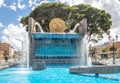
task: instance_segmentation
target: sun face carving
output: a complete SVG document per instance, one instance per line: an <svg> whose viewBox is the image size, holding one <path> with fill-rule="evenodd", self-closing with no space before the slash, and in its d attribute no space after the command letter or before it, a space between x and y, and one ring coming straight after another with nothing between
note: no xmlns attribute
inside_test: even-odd
<svg viewBox="0 0 120 83"><path fill-rule="evenodd" d="M60 33L64 32L67 27L65 24L65 23L62 19L58 18L55 18L51 20L49 24L50 32L59 33Z"/></svg>

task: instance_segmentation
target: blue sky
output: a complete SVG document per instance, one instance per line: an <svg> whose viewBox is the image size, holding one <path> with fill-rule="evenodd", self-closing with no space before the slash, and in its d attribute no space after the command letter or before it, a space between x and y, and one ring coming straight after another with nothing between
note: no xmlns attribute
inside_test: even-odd
<svg viewBox="0 0 120 83"><path fill-rule="evenodd" d="M74 5L83 3L81 4L88 4L94 7L105 10L112 15L112 19L110 19L114 22L113 23L112 27L110 31L111 32L111 36L117 35L116 34L120 36L120 1L118 0L0 0L0 40L11 44L15 43L13 44L18 44L18 41L16 41L17 37L20 37L21 33L24 32L23 27L20 23L19 21L21 17L29 15L30 12L37 6L44 2L57 2L66 3L71 6ZM100 42L103 42L107 40L107 36L105 34L104 37L102 41ZM12 45L14 46L16 45Z"/></svg>
<svg viewBox="0 0 120 83"><path fill-rule="evenodd" d="M22 2L21 5L23 3L26 7L21 8L21 10L18 6L17 8L18 2L17 0L4 0L4 4L7 5L5 7L3 6L0 7L0 23L2 23L3 27L0 28L0 41L2 36L3 36L2 31L6 28L7 28L8 25L12 23L13 24L18 25L20 23L18 19L21 17L29 15L29 14L31 11L31 7L28 7L28 0L24 0L24 3L23 0L20 1ZM14 9L15 6L16 9ZM11 9L10 7L11 5ZM13 5L13 9L12 7Z"/></svg>

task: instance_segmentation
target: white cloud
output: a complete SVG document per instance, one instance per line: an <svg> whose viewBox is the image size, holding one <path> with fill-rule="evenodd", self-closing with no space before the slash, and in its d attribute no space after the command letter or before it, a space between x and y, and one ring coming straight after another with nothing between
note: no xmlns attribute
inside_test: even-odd
<svg viewBox="0 0 120 83"><path fill-rule="evenodd" d="M2 3L3 7L6 7L6 4L3 3L3 5Z"/></svg>
<svg viewBox="0 0 120 83"><path fill-rule="evenodd" d="M23 25L18 25L18 26L13 24L9 24L7 28L3 31L3 35L4 34L8 36L12 36L10 37L21 39L22 41L23 38L22 33L24 33L25 32L23 27L21 26ZM18 38L18 37L19 37L20 38Z"/></svg>
<svg viewBox="0 0 120 83"><path fill-rule="evenodd" d="M29 7L37 6L38 2L37 4L37 0L28 0Z"/></svg>
<svg viewBox="0 0 120 83"><path fill-rule="evenodd" d="M33 3L32 4L32 0L30 0L28 1L29 7L32 7Z"/></svg>
<svg viewBox="0 0 120 83"><path fill-rule="evenodd" d="M23 16L19 16L17 20L20 22L20 21L22 17Z"/></svg>
<svg viewBox="0 0 120 83"><path fill-rule="evenodd" d="M102 36L104 36L102 40L100 42L99 40L97 44L104 44L105 42L109 42L114 39L116 41L120 41L120 28L113 28L111 29L110 30L110 35L109 36L105 34ZM116 35L118 35L118 40L116 39ZM111 40L109 40L109 38L107 37L111 36Z"/></svg>
<svg viewBox="0 0 120 83"><path fill-rule="evenodd" d="M21 42L10 36L11 37L3 36L2 38L2 42L8 43L9 44L16 49L19 50L21 49Z"/></svg>
<svg viewBox="0 0 120 83"><path fill-rule="evenodd" d="M24 10L26 6L24 5L26 4L21 4L21 0L18 0L18 8L22 10L23 8Z"/></svg>
<svg viewBox="0 0 120 83"><path fill-rule="evenodd" d="M4 26L0 21L0 27L4 27Z"/></svg>
<svg viewBox="0 0 120 83"><path fill-rule="evenodd" d="M25 4L21 4L23 3L22 0L18 0L17 4L14 2L11 3L11 5L6 5L4 2L4 0L0 0L0 8L2 6L8 8L9 8L15 11L17 10L17 8L21 9L21 10L26 8L27 6Z"/></svg>
<svg viewBox="0 0 120 83"><path fill-rule="evenodd" d="M14 47L15 48L20 50L22 47L21 43L22 45L21 41L25 41L26 32L24 27L20 24L19 25L9 24L6 29L3 30L3 34L4 36L2 38L2 42L4 42L8 43Z"/></svg>
<svg viewBox="0 0 120 83"><path fill-rule="evenodd" d="M113 28L110 30L110 34L111 38L114 38L115 40L115 36L118 35L119 36L118 40L120 41L120 28Z"/></svg>
<svg viewBox="0 0 120 83"><path fill-rule="evenodd" d="M9 41L7 36L2 36L2 42L5 42L9 44Z"/></svg>
<svg viewBox="0 0 120 83"><path fill-rule="evenodd" d="M18 8L21 10L25 9L26 7L26 5L21 3L24 3L20 0L17 1L19 2L15 3L16 2L11 3L11 5L2 4L4 7L9 8L12 10L17 11L17 7Z"/></svg>
<svg viewBox="0 0 120 83"><path fill-rule="evenodd" d="M106 0L108 1L104 1L104 3L102 7L104 9L112 15L112 19L113 23L112 28L119 28L120 24L119 25L120 21L120 1L116 0L111 0L113 1L110 0Z"/></svg>
<svg viewBox="0 0 120 83"><path fill-rule="evenodd" d="M37 6L43 3L46 3L50 1L46 0L28 0L28 3L29 7L32 7L32 10Z"/></svg>
<svg viewBox="0 0 120 83"><path fill-rule="evenodd" d="M11 4L13 5L8 6L9 8L15 11L17 10L16 3L15 2Z"/></svg>
<svg viewBox="0 0 120 83"><path fill-rule="evenodd" d="M4 2L4 0L0 0L0 7L5 5Z"/></svg>
<svg viewBox="0 0 120 83"><path fill-rule="evenodd" d="M10 7L10 9L11 9L15 11L16 11L16 6L12 5L8 7Z"/></svg>

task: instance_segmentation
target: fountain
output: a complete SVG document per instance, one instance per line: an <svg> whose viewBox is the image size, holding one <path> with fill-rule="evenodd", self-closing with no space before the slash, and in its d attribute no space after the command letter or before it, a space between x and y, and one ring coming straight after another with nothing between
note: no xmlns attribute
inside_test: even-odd
<svg viewBox="0 0 120 83"><path fill-rule="evenodd" d="M38 22L35 22L35 25L37 25L41 33L45 33L44 32L42 29L42 28Z"/></svg>
<svg viewBox="0 0 120 83"><path fill-rule="evenodd" d="M24 37L23 40L16 39L19 40L21 43L22 50L21 48L20 53L21 56L19 62L20 66L29 68L29 43L28 32L24 32L26 33L22 33Z"/></svg>
<svg viewBox="0 0 120 83"><path fill-rule="evenodd" d="M30 41L29 49L30 47L29 54L29 62L33 69L34 70L41 70L46 68L46 65L79 65L81 66L74 67L70 67L70 73L95 73L95 76L98 77L100 72L102 74L115 73L119 72L120 66L118 65L109 65L95 66L91 66L91 60L89 59L88 52L89 45L87 39L87 35L85 35L87 31L87 20L85 19L76 24L73 30L67 33L63 32L68 28L66 27L64 21L59 18L56 18L52 19L52 22L50 22L49 27L51 32L49 33L47 33L43 32L42 28L39 23L35 22L33 18L30 17L28 21L29 33L29 43ZM36 32L35 24L36 25L38 25L40 29L40 32Z"/></svg>
<svg viewBox="0 0 120 83"><path fill-rule="evenodd" d="M62 64L71 65L85 65L89 64L84 62L89 62L81 59L85 59L88 60L88 55L85 53L83 53L86 51L86 48L84 48L84 52L82 51L83 48L81 43L85 41L82 41L85 36L85 34L87 30L87 20L85 19L79 22L80 26L75 26L72 32L64 33L65 29L67 28L63 20L59 18L56 18L52 19L49 25L50 31L52 32L48 33L43 32L42 28L38 22L36 22L31 18L29 18L28 26L30 27L29 33L30 41L30 65L34 64L34 62L43 62L43 61L48 65L55 64L64 65ZM36 23L39 27L40 28L40 32L36 32L36 29L34 25L36 25ZM84 28L86 29L83 29Z"/></svg>

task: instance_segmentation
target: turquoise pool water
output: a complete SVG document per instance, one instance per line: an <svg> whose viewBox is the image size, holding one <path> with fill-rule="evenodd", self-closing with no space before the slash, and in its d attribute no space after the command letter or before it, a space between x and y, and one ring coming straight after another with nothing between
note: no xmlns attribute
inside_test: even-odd
<svg viewBox="0 0 120 83"><path fill-rule="evenodd" d="M0 73L0 83L120 83L119 78L120 80L120 73L116 74L100 75L102 77L106 77L106 78L95 78L94 75L84 75L78 74L80 75L74 74L69 74L69 69L67 68L47 68L46 70L38 71L32 71L32 70L30 67L29 69L23 68L7 68L9 69L1 70ZM116 78L114 79L105 79L108 77L111 78Z"/></svg>

